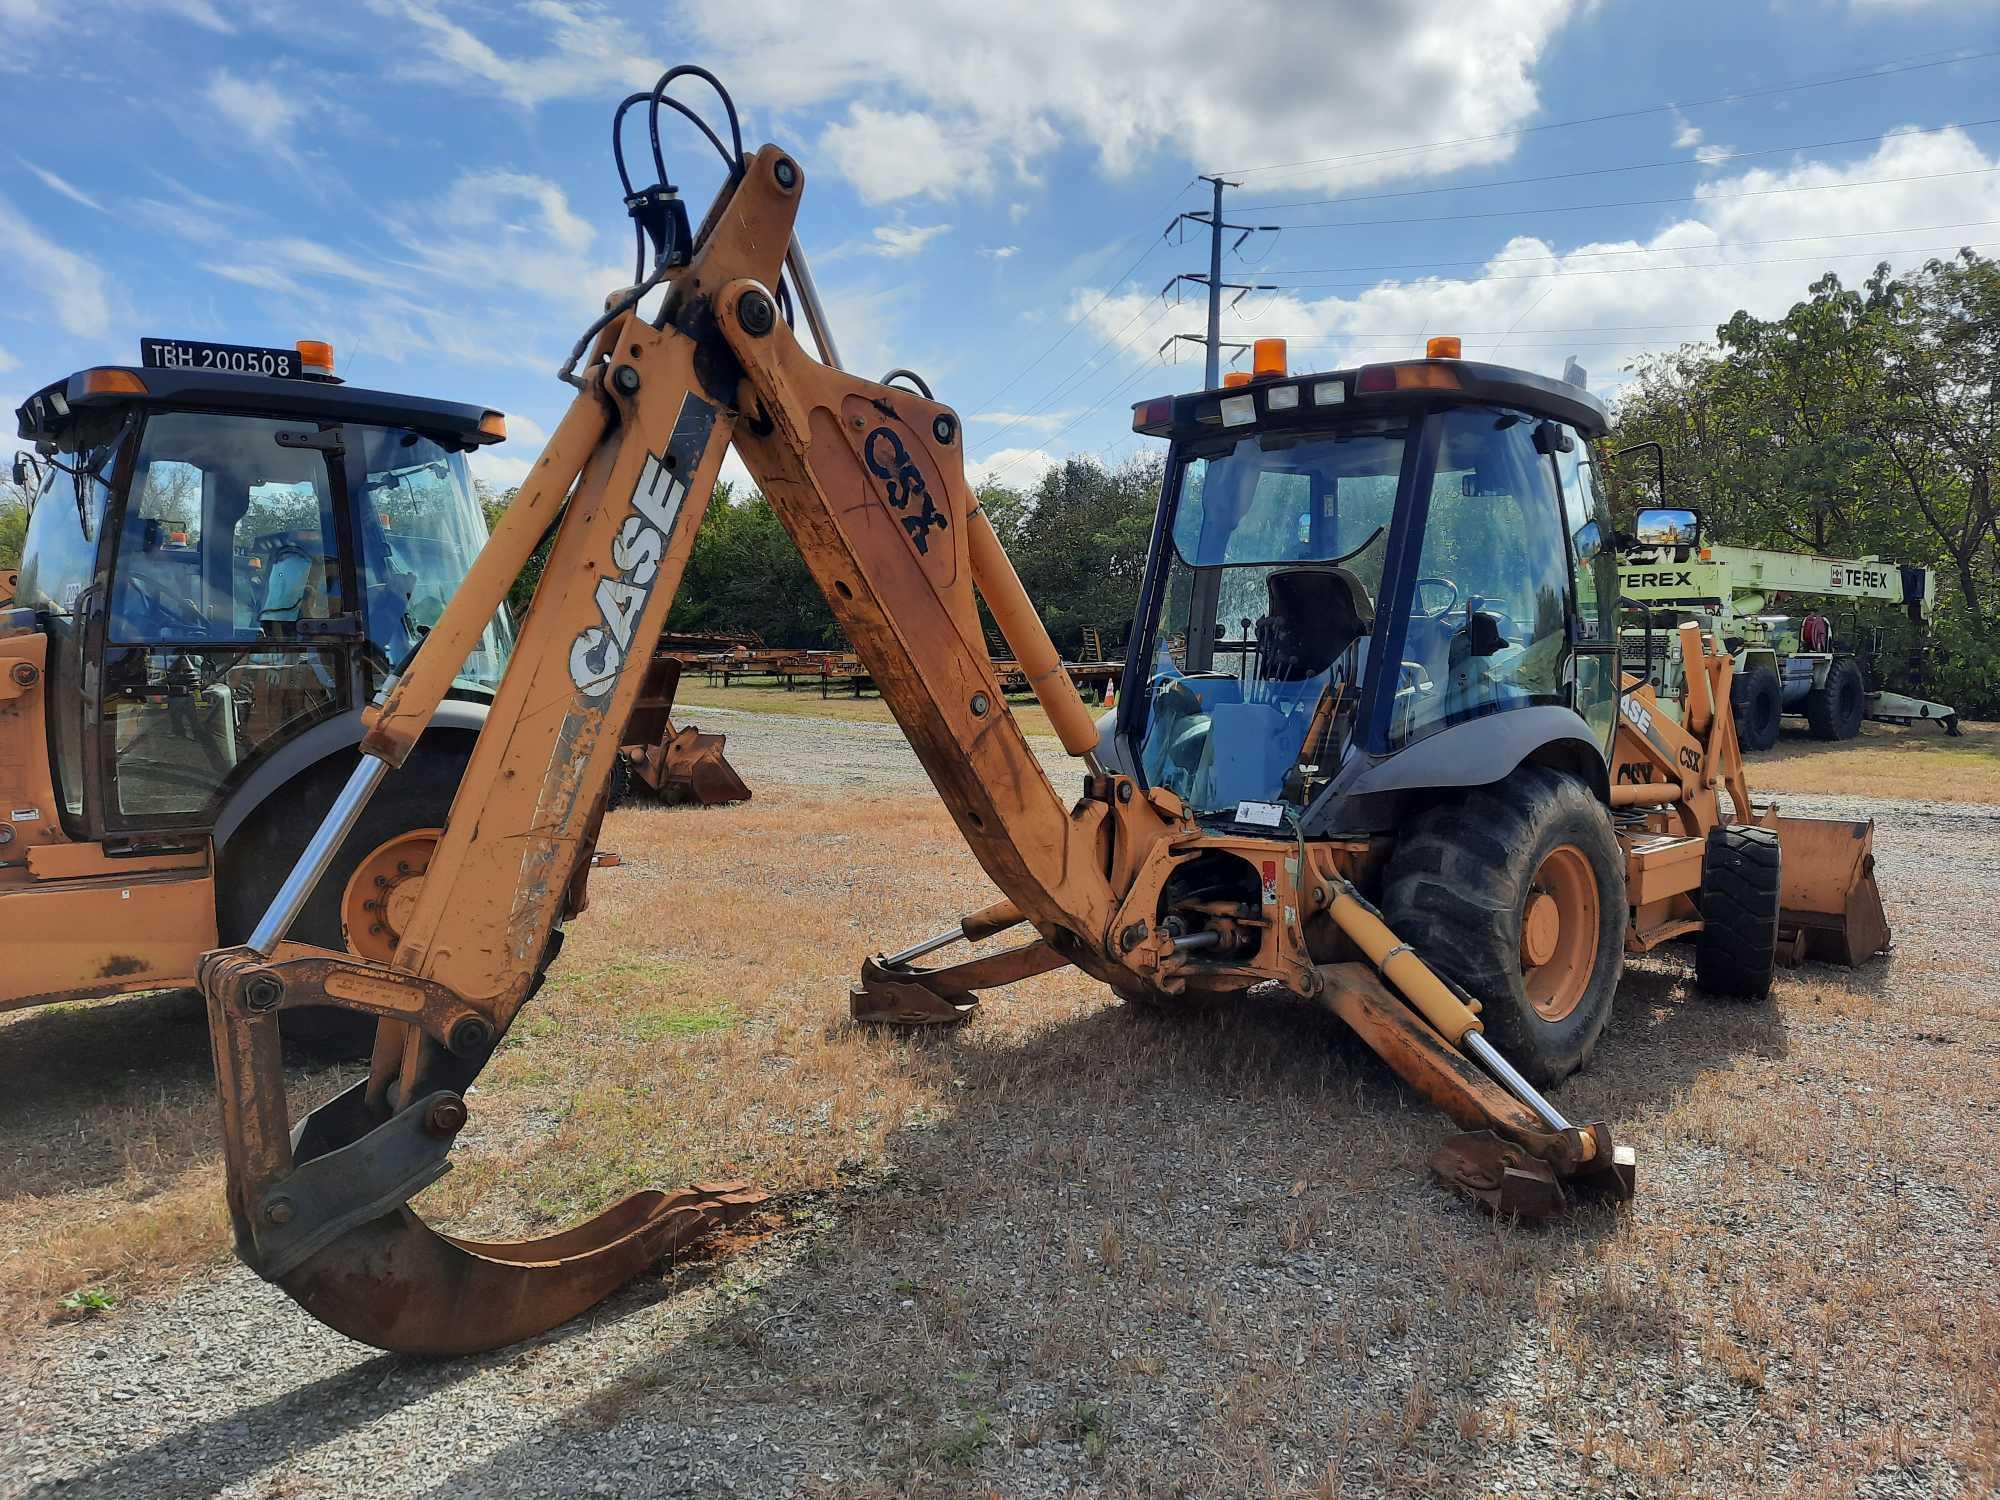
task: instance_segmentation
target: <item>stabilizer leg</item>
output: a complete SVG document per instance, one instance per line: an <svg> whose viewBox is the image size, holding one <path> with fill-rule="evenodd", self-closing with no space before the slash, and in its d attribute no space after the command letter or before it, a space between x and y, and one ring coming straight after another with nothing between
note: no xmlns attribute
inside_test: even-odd
<svg viewBox="0 0 2000 1500"><path fill-rule="evenodd" d="M1468 1133L1450 1139L1431 1159L1432 1172L1441 1182L1495 1212L1535 1221L1555 1216L1580 1196L1629 1200L1635 1188L1636 1162L1631 1147L1614 1145L1608 1127L1601 1122L1580 1128L1568 1124L1524 1080L1518 1083L1539 1109L1518 1097L1447 1042L1383 984L1367 964L1320 965L1321 998L1404 1080L1446 1113Z"/></svg>

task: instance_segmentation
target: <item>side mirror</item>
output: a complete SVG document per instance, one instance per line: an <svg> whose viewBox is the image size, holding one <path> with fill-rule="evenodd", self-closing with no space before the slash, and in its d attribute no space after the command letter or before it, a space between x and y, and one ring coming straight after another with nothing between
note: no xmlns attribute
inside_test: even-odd
<svg viewBox="0 0 2000 1500"><path fill-rule="evenodd" d="M1597 520L1589 520L1573 534L1573 542L1576 564L1581 565L1589 563L1603 551L1603 537Z"/></svg>
<svg viewBox="0 0 2000 1500"><path fill-rule="evenodd" d="M13 457L11 474L13 483L31 495L39 491L43 482L43 472L38 462L25 451L17 450Z"/></svg>
<svg viewBox="0 0 2000 1500"><path fill-rule="evenodd" d="M1652 508L1639 510L1635 523L1636 542L1641 546L1698 546L1700 539L1700 514L1694 510L1682 508Z"/></svg>

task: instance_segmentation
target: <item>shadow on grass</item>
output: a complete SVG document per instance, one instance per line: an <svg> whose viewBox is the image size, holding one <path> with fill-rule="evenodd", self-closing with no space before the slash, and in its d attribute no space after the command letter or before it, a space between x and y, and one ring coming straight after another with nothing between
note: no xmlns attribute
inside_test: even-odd
<svg viewBox="0 0 2000 1500"><path fill-rule="evenodd" d="M1233 1417L1219 1375L1268 1356L1273 1391L1291 1379L1346 1392L1359 1410L1384 1401L1380 1366L1357 1351L1417 1338L1475 1258L1507 1266L1502 1292L1457 1308L1453 1333L1499 1329L1532 1313L1537 1279L1592 1260L1621 1226L1616 1211L1590 1210L1537 1230L1507 1228L1424 1184L1428 1148L1451 1131L1323 1008L1280 998L1165 1018L1109 1005L1021 1036L987 1026L879 1042L913 1050L950 1079L950 1109L890 1138L888 1170L835 1204L830 1220L780 1239L752 1296L657 1345L635 1347L607 1385L524 1429L497 1452L435 1483L436 1493L572 1493L593 1468L617 1491L672 1489L660 1455L684 1470L754 1423L782 1433L735 1472L748 1493L792 1493L812 1475L837 1474L849 1493L950 1491L976 1481L1003 1490L1019 1486L1024 1439L987 1441L1001 1411L1048 1409L1049 1440L1029 1444L1040 1477L1086 1487L1163 1462L1200 1494L1227 1491L1241 1475L1222 1454L1254 1424ZM719 1271L697 1266L630 1287L589 1315L528 1345L473 1359L429 1363L376 1356L254 1404L221 1412L70 1478L63 1492L206 1495L537 1351L621 1331L658 1337L659 1321L639 1316ZM1670 962L1629 969L1594 1066L1555 1094L1565 1111L1646 1138L1697 1074L1747 1054L1782 1055L1787 1041L1775 1008L1700 1000ZM1339 1345L1262 1348L1265 1321L1294 1304L1339 1330ZM1130 1350L1162 1345L1132 1415L1099 1419L1131 1396ZM1324 1437L1288 1418L1277 1444L1323 1456ZM1633 1358L1649 1358L1672 1330L1638 1328ZM1168 1419L1206 1434L1197 1449L1175 1448ZM1474 1351L1460 1385L1473 1388L1488 1372ZM1644 1152L1635 1215L1650 1212ZM1287 1221L1319 1223L1287 1249ZM1149 1249L1155 1222L1182 1226ZM612 1355L596 1352L583 1367L613 1370ZM1113 1258L1112 1222L1131 1242Z"/></svg>

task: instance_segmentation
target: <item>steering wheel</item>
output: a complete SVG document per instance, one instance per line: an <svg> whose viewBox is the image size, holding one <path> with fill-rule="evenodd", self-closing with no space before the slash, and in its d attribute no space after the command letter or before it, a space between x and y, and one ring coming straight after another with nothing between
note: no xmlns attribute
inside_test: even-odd
<svg viewBox="0 0 2000 1500"><path fill-rule="evenodd" d="M1169 701L1186 700L1175 709L1181 715L1200 712L1202 708L1200 696L1182 677L1174 673L1162 672L1151 679L1148 685L1149 694L1157 707L1165 707Z"/></svg>
<svg viewBox="0 0 2000 1500"><path fill-rule="evenodd" d="M123 581L147 613L163 628L169 626L204 626L205 618L202 609L192 598L182 596L174 602L156 591L150 583L135 572L127 575Z"/></svg>
<svg viewBox="0 0 2000 1500"><path fill-rule="evenodd" d="M1446 615L1457 602L1460 596L1459 586L1452 580L1438 575L1424 575L1414 580L1413 593L1416 597L1418 615L1428 621L1436 621ZM1420 594L1427 586L1449 590L1449 597L1442 606L1432 610L1423 608Z"/></svg>

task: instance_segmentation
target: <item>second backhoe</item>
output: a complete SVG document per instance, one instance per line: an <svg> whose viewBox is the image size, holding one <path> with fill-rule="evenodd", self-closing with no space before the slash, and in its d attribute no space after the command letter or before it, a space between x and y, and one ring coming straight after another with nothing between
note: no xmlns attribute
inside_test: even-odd
<svg viewBox="0 0 2000 1500"><path fill-rule="evenodd" d="M1135 424L1171 448L1116 719L1093 721L966 480L960 416L928 395L844 372L793 230L806 175L783 149L743 150L725 94L724 186L697 227L666 179L626 192L643 247L634 283L585 334L564 374L578 393L472 572L368 718L359 766L248 942L202 962L223 1114L230 1206L241 1256L328 1325L384 1349L435 1355L491 1349L562 1323L659 1257L757 1206L755 1191L731 1182L643 1195L544 1241L491 1245L434 1232L408 1202L446 1169L474 1079L536 989L583 891L618 747L727 448L733 443L789 532L1000 899L930 943L869 963L852 1004L863 1020L960 1021L985 989L1070 964L1136 1002L1288 992L1324 1003L1465 1130L1433 1162L1451 1186L1506 1214L1544 1216L1582 1195L1631 1196L1635 1162L1604 1124L1569 1121L1544 1091L1585 1062L1607 1021L1624 953L1690 936L1706 988L1761 997L1783 930L1809 925L1859 957L1886 942L1865 825L1780 819L1745 788L1728 711L1729 660L1687 631L1688 688L1672 709L1618 671L1610 526L1587 456L1606 414L1578 387L1433 351L1424 359L1294 377L1270 348L1244 383L1141 404ZM288 926L371 796L408 756L499 599L551 526L554 549L427 870L396 888L393 957L380 962L287 941ZM287 1113L277 1016L295 1005L340 1005L379 1020L369 1076L294 1127ZM983 601L1081 773L1059 793L1007 705L980 626ZM914 967L926 950L1020 928L1016 945L941 971ZM669 91L701 70L678 68L619 108L690 112Z"/></svg>

